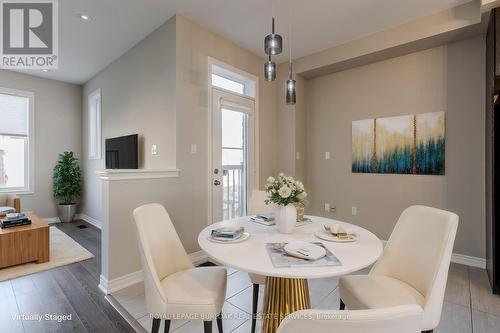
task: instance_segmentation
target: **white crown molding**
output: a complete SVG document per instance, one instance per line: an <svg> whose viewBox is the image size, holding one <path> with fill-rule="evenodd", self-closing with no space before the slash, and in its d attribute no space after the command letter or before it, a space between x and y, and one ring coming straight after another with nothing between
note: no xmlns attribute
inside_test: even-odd
<svg viewBox="0 0 500 333"><path fill-rule="evenodd" d="M134 180L147 179L152 179L171 178L178 177L180 173L180 169L149 170L147 169L119 169L117 170L109 170L97 171L95 172L101 180L108 181Z"/></svg>
<svg viewBox="0 0 500 333"><path fill-rule="evenodd" d="M99 229L101 229L102 223L98 220L91 217L85 214L81 213L75 215L75 219L80 219L94 226Z"/></svg>
<svg viewBox="0 0 500 333"><path fill-rule="evenodd" d="M137 283L142 282L144 278L143 275L142 270L139 270L111 280L109 280L101 274L100 277L99 289L107 295L113 293ZM198 251L187 255L194 265L196 265L201 263L208 259L208 256L202 251Z"/></svg>

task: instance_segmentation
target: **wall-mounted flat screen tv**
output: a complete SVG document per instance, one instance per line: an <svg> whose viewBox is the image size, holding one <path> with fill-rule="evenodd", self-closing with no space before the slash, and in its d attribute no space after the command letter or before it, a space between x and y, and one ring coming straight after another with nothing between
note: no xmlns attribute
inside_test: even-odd
<svg viewBox="0 0 500 333"><path fill-rule="evenodd" d="M105 159L106 169L138 169L138 134L131 135L105 139L105 152L106 150Z"/></svg>

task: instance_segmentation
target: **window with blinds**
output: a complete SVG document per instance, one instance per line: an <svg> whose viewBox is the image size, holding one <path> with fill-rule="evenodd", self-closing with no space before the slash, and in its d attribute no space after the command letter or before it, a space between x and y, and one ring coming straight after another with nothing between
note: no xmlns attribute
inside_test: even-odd
<svg viewBox="0 0 500 333"><path fill-rule="evenodd" d="M0 88L0 192L13 192L30 190L30 172L29 168L30 164L30 111L33 95L29 93Z"/></svg>

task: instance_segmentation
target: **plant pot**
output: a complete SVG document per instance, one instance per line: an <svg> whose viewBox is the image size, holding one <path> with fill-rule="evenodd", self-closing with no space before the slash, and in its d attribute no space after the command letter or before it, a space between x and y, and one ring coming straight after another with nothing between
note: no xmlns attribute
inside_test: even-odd
<svg viewBox="0 0 500 333"><path fill-rule="evenodd" d="M296 224L297 212L296 207L292 204L285 206L277 205L275 212L276 225L280 233L287 234L293 233Z"/></svg>
<svg viewBox="0 0 500 333"><path fill-rule="evenodd" d="M72 203L70 204L59 204L58 207L58 216L61 222L69 222L73 221L76 212L76 208L77 204L76 203Z"/></svg>

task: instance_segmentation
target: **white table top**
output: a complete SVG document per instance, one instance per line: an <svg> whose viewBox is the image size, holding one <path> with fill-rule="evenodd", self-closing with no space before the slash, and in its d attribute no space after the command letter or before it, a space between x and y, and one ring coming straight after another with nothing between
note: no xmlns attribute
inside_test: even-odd
<svg viewBox="0 0 500 333"><path fill-rule="evenodd" d="M347 223L322 217L308 216L314 222L295 228L294 234L280 234L275 226L265 226L251 221L249 217L244 217L217 223L209 226L202 230L198 237L198 242L201 248L209 257L226 266L240 270L261 275L290 278L322 278L340 276L362 269L374 263L380 256L383 250L381 241L371 232L363 228ZM297 240L321 242L342 262L342 266L319 267L303 267L275 268L272 263L265 247L266 243L288 242ZM207 239L212 230L222 226L243 226L250 235L249 239L240 243L226 244L215 243ZM347 231L354 231L358 237L357 241L348 243L337 243L322 240L313 235L317 231L323 229L323 225L330 223L340 223Z"/></svg>

